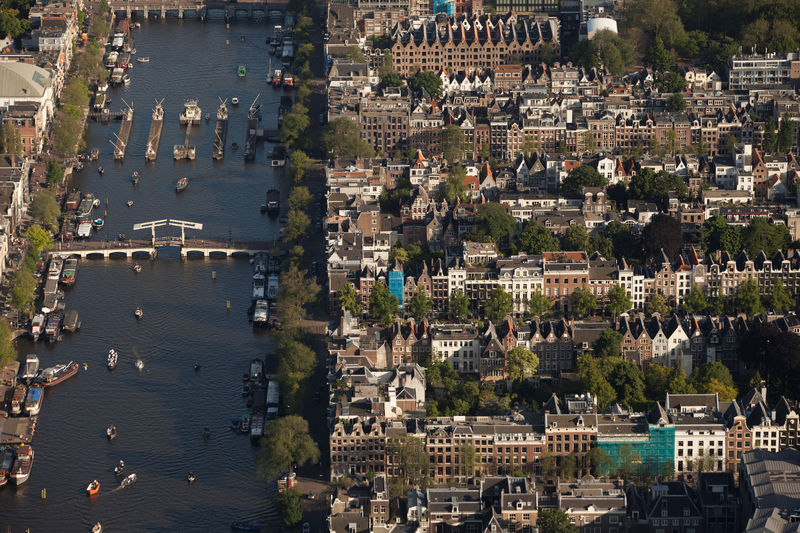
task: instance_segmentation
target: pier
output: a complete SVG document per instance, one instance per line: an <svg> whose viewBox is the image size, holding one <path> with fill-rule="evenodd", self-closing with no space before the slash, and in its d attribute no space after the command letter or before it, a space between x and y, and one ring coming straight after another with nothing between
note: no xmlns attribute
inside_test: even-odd
<svg viewBox="0 0 800 533"><path fill-rule="evenodd" d="M116 135L117 142L109 141L114 147L114 160L123 160L125 157L131 132L134 109L130 104L124 112L119 135Z"/></svg>
<svg viewBox="0 0 800 533"><path fill-rule="evenodd" d="M153 111L151 126L149 131L145 157L147 161L156 161L158 149L159 148L164 116L164 110L162 106L163 99L160 101L156 101L156 106Z"/></svg>

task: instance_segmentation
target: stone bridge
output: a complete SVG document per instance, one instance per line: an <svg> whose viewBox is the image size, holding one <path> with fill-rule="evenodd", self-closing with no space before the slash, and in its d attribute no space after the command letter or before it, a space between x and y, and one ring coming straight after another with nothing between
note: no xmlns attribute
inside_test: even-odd
<svg viewBox="0 0 800 533"><path fill-rule="evenodd" d="M287 4L278 2L269 3L265 1L247 2L233 2L214 0L110 0L111 9L119 16L123 14L129 19L134 15L142 19L158 18L162 19L172 16L178 18L191 17L206 20L209 10L222 11L226 21L241 19L261 20L284 10Z"/></svg>

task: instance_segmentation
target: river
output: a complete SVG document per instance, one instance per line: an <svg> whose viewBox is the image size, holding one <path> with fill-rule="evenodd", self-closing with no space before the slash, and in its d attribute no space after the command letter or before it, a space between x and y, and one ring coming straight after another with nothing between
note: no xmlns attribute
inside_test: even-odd
<svg viewBox="0 0 800 533"><path fill-rule="evenodd" d="M74 360L89 364L75 378L47 392L34 440L35 462L30 480L18 489L11 484L0 491L0 527L16 532L82 532L100 520L104 532L165 531L227 531L230 519L247 519L268 527L277 521L272 502L273 486L256 479L253 462L257 448L229 429L230 420L246 412L240 381L251 359L265 356L270 365L272 341L268 333L254 331L248 321L252 268L246 259L179 260L177 250L163 249L155 261L142 261L143 271L135 275L128 260L82 260L75 286L66 292L66 308L79 311L83 329L54 344L20 342L20 353L38 353L43 366ZM167 20L145 22L135 33L137 56L150 56L150 64L135 63L130 86L112 89L112 110L121 108L123 99L136 107L132 134L125 163L114 163L109 139L119 130L119 123L89 125L89 146L100 147L103 177L91 165L75 177L72 185L109 201L105 227L93 239L114 238L121 232L135 238L149 238L148 233L132 232L133 223L170 218L203 223L205 229L188 233L197 238L270 241L278 237L278 223L259 213L268 188L279 187L285 200L288 186L282 170L274 170L265 163L271 146L260 147L255 162L244 164L242 148L232 152L230 142L244 144L247 108L259 92L265 127L274 128L281 93L267 84L269 24L209 22ZM197 147L196 162L173 162L171 146L184 142L184 131L177 122L185 98L195 98L213 120L193 128L192 141ZM144 153L154 99L163 99L166 113L158 161L145 165ZM211 159L217 97L228 98L230 113L226 158L220 163ZM140 479L134 487L120 490L111 468L121 458ZM109 347L120 351L120 365L111 373L104 366ZM88 498L84 488L93 478L101 481L101 494ZM173 191L177 178L189 175L189 188L179 195ZM120 434L114 442L106 441L104 429L113 422ZM135 169L142 175L135 189L128 178ZM247 78L237 79L238 64L247 65ZM141 305L145 319L136 322L132 310ZM146 365L140 374L132 365L139 356ZM194 485L185 481L189 470L198 476ZM204 426L212 427L211 439L201 437ZM176 234L176 229L159 228L159 235ZM242 102L236 108L229 105L235 95Z"/></svg>

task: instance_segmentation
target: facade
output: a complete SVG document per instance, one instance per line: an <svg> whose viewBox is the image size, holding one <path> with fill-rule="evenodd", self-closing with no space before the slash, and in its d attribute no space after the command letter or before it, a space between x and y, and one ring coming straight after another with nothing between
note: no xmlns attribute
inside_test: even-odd
<svg viewBox="0 0 800 533"><path fill-rule="evenodd" d="M728 73L730 90L742 90L772 88L783 86L795 86L800 78L800 54L794 52L780 54L774 53L754 55L735 55L731 57Z"/></svg>

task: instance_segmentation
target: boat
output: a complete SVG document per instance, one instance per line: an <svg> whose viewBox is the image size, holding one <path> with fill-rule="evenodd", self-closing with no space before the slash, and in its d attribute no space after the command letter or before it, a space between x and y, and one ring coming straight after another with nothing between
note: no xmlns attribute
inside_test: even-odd
<svg viewBox="0 0 800 533"><path fill-rule="evenodd" d="M272 216L276 216L280 211L280 191L276 189L271 189L267 191L266 198L266 212Z"/></svg>
<svg viewBox="0 0 800 533"><path fill-rule="evenodd" d="M137 476L134 472L126 477L121 481L120 486L122 488L128 487L136 483L137 479Z"/></svg>
<svg viewBox="0 0 800 533"><path fill-rule="evenodd" d="M118 85L123 83L124 69L121 67L115 67L112 71L110 81L112 85Z"/></svg>
<svg viewBox="0 0 800 533"><path fill-rule="evenodd" d="M90 215L94 206L94 195L90 193L84 194L84 196L79 205L77 212L77 217L86 217Z"/></svg>
<svg viewBox="0 0 800 533"><path fill-rule="evenodd" d="M294 88L294 84L293 77L289 74L288 73L283 76L282 85L284 89L289 89Z"/></svg>
<svg viewBox="0 0 800 533"><path fill-rule="evenodd" d="M65 285L71 285L75 283L77 271L78 260L74 258L68 258L64 263L61 276L61 283Z"/></svg>
<svg viewBox="0 0 800 533"><path fill-rule="evenodd" d="M134 313L135 317L139 320L141 320L143 317L143 311L141 307L137 307Z"/></svg>
<svg viewBox="0 0 800 533"><path fill-rule="evenodd" d="M274 145L270 159L272 167L283 167L286 165L286 161L287 153L285 145L279 143L279 144Z"/></svg>
<svg viewBox="0 0 800 533"><path fill-rule="evenodd" d="M160 101L156 101L156 105L153 111L150 129L148 135L148 140L145 157L147 161L155 161L160 143L162 128L163 128L164 110L162 105L163 99Z"/></svg>
<svg viewBox="0 0 800 533"><path fill-rule="evenodd" d="M92 528L91 533L102 533L102 526L100 522L97 522Z"/></svg>
<svg viewBox="0 0 800 533"><path fill-rule="evenodd" d="M47 279L59 280L60 278L64 263L64 260L59 257L55 256L51 258L48 270Z"/></svg>
<svg viewBox="0 0 800 533"><path fill-rule="evenodd" d="M92 148L90 153L90 157L92 161L97 161L99 158L99 148L95 147L93 148Z"/></svg>
<svg viewBox="0 0 800 533"><path fill-rule="evenodd" d="M264 364L262 360L258 358L256 358L251 361L250 368L249 379L254 382L257 382L261 380L263 376L263 370Z"/></svg>
<svg viewBox="0 0 800 533"><path fill-rule="evenodd" d="M25 401L25 412L30 416L35 416L40 413L44 395L44 389L40 386L33 386L28 389Z"/></svg>
<svg viewBox="0 0 800 533"><path fill-rule="evenodd" d="M97 218L92 221L92 227L97 230L102 228L104 225L104 220L101 218Z"/></svg>
<svg viewBox="0 0 800 533"><path fill-rule="evenodd" d="M105 61L105 67L109 69L113 69L116 65L119 58L119 53L115 51L112 51L107 54Z"/></svg>
<svg viewBox="0 0 800 533"><path fill-rule="evenodd" d="M130 75L126 73L122 77L122 83L125 85L129 85L131 81Z"/></svg>
<svg viewBox="0 0 800 533"><path fill-rule="evenodd" d="M13 415L19 415L22 413L22 409L27 393L27 387L23 384L18 384L14 389L12 396L10 407L10 413Z"/></svg>
<svg viewBox="0 0 800 533"><path fill-rule="evenodd" d="M92 204L95 209L100 207L101 203L99 198L95 198Z"/></svg>
<svg viewBox="0 0 800 533"><path fill-rule="evenodd" d="M249 434L250 430L251 414L243 414L241 416L240 433L245 434Z"/></svg>
<svg viewBox="0 0 800 533"><path fill-rule="evenodd" d="M224 151L227 134L227 129L229 114L225 101L222 101L217 111L216 118L217 118L215 126L214 139L212 156L214 160L218 160L224 158Z"/></svg>
<svg viewBox="0 0 800 533"><path fill-rule="evenodd" d="M249 382L245 381L243 385L242 392L242 396L244 397L248 396L252 391L252 388Z"/></svg>
<svg viewBox="0 0 800 533"><path fill-rule="evenodd" d="M86 490L87 494L91 496L94 495L98 494L100 490L100 483L98 480L94 480L87 486Z"/></svg>
<svg viewBox="0 0 800 533"><path fill-rule="evenodd" d="M31 381L37 376L39 368L39 360L37 354L28 354L26 357L26 361L23 374L22 375L22 379L26 381Z"/></svg>
<svg viewBox="0 0 800 533"><path fill-rule="evenodd" d="M138 184L139 179L140 175L138 171L134 171L131 175L131 180L134 184Z"/></svg>
<svg viewBox="0 0 800 533"><path fill-rule="evenodd" d="M77 235L78 238L87 238L91 236L92 224L92 220L87 217L83 217L78 220Z"/></svg>
<svg viewBox="0 0 800 533"><path fill-rule="evenodd" d="M132 55L136 55L137 51L135 48L133 48L130 50L130 54Z"/></svg>
<svg viewBox="0 0 800 533"><path fill-rule="evenodd" d="M279 276L276 272L268 275L267 283L266 296L268 300L276 300L278 296L279 286Z"/></svg>
<svg viewBox="0 0 800 533"><path fill-rule="evenodd" d="M60 364L44 369L40 374L40 382L47 388L57 385L77 374L79 366L77 362L70 361L72 362L65 364Z"/></svg>
<svg viewBox="0 0 800 533"><path fill-rule="evenodd" d="M6 485L10 478L15 456L13 448L9 446L1 448L2 452L2 459L0 462L0 487Z"/></svg>
<svg viewBox="0 0 800 533"><path fill-rule="evenodd" d="M244 531L250 531L259 532L261 531L261 527L255 524L248 522L239 520L235 520L230 523L231 528L235 530Z"/></svg>
<svg viewBox="0 0 800 533"><path fill-rule="evenodd" d="M137 264L134 264L132 268L135 273L140 273L142 269L141 265Z"/></svg>
<svg viewBox="0 0 800 533"><path fill-rule="evenodd" d="M262 438L264 434L265 414L259 411L254 411L251 422L250 435L251 440L256 442Z"/></svg>
<svg viewBox="0 0 800 533"><path fill-rule="evenodd" d="M118 433L118 432L117 428L113 425L111 425L107 428L106 432L107 438L109 441L113 440L117 437Z"/></svg>
<svg viewBox="0 0 800 533"><path fill-rule="evenodd" d="M50 342L56 341L60 332L63 319L63 315L59 314L52 314L48 317L44 332Z"/></svg>
<svg viewBox="0 0 800 533"><path fill-rule="evenodd" d="M109 370L113 370L116 368L118 361L118 354L114 348L109 350L107 358L107 367Z"/></svg>
<svg viewBox="0 0 800 533"><path fill-rule="evenodd" d="M192 483L196 480L196 477L193 472L189 472L187 476L187 482L191 484Z"/></svg>
<svg viewBox="0 0 800 533"><path fill-rule="evenodd" d="M99 168L98 166L98 174L102 176L104 173L104 169L101 165Z"/></svg>
<svg viewBox="0 0 800 533"><path fill-rule="evenodd" d="M210 118L210 114L208 113L207 112L204 116L204 120L207 122L209 122Z"/></svg>
<svg viewBox="0 0 800 533"><path fill-rule="evenodd" d="M244 157L245 161L252 161L255 159L256 151L256 145L258 138L257 134L262 117L260 110L262 105L256 103L260 95L259 93L256 97L248 110L248 114L247 135L245 145Z"/></svg>
<svg viewBox="0 0 800 533"><path fill-rule="evenodd" d="M69 332L73 332L79 330L81 326L81 324L77 310L70 310L65 313L62 329Z"/></svg>
<svg viewBox="0 0 800 533"><path fill-rule="evenodd" d="M203 435L204 439L206 439L210 438L211 434L211 430L209 427L205 427L203 431Z"/></svg>
<svg viewBox="0 0 800 533"><path fill-rule="evenodd" d="M181 192L185 190L188 186L189 182L188 177L182 177L177 181L176 186L176 192Z"/></svg>
<svg viewBox="0 0 800 533"><path fill-rule="evenodd" d="M136 369L140 371L142 371L144 367L144 363L141 359L137 359L135 363L134 364Z"/></svg>
<svg viewBox="0 0 800 533"><path fill-rule="evenodd" d="M231 102L234 106L239 104L239 100L238 97L232 97Z"/></svg>
<svg viewBox="0 0 800 533"><path fill-rule="evenodd" d="M238 143L234 142L231 145L232 150L236 151L237 150L239 146Z"/></svg>
<svg viewBox="0 0 800 533"><path fill-rule="evenodd" d="M253 316L253 323L254 327L266 327L269 322L269 306L267 301L263 299L259 299L256 303Z"/></svg>
<svg viewBox="0 0 800 533"><path fill-rule="evenodd" d="M126 206L129 207L129 208L134 206L134 201L130 200L129 199L126 203Z"/></svg>
<svg viewBox="0 0 800 533"><path fill-rule="evenodd" d="M23 444L16 449L16 456L14 465L10 477L15 481L16 485L20 485L26 482L29 478L34 458L34 452L31 446L26 444Z"/></svg>
<svg viewBox="0 0 800 533"><path fill-rule="evenodd" d="M41 314L36 314L33 319L31 325L31 335L34 342L38 341L44 329L45 319L45 315Z"/></svg>
<svg viewBox="0 0 800 533"><path fill-rule="evenodd" d="M148 63L150 62L150 58L148 57L138 57L137 60L138 63Z"/></svg>
<svg viewBox="0 0 800 533"><path fill-rule="evenodd" d="M239 429L241 424L241 420L238 418L231 420L231 429L234 431L238 432Z"/></svg>
<svg viewBox="0 0 800 533"><path fill-rule="evenodd" d="M184 104L184 109L180 115L180 125L185 125L190 124L195 125L200 123L202 116L202 111L198 104L198 99L188 99Z"/></svg>
<svg viewBox="0 0 800 533"><path fill-rule="evenodd" d="M272 86L276 88L281 86L282 84L282 76L283 78L282 71L279 69L275 69L272 75L272 77L271 82Z"/></svg>
<svg viewBox="0 0 800 533"><path fill-rule="evenodd" d="M263 273L255 273L253 276L253 280L252 299L255 300L263 299L265 295L265 277Z"/></svg>
<svg viewBox="0 0 800 533"><path fill-rule="evenodd" d="M239 65L237 72L238 77L240 78L244 78L246 75L246 69L245 65Z"/></svg>
<svg viewBox="0 0 800 533"><path fill-rule="evenodd" d="M120 460L117 465L114 466L114 472L115 476L117 476L121 475L125 468L125 464L123 460Z"/></svg>

